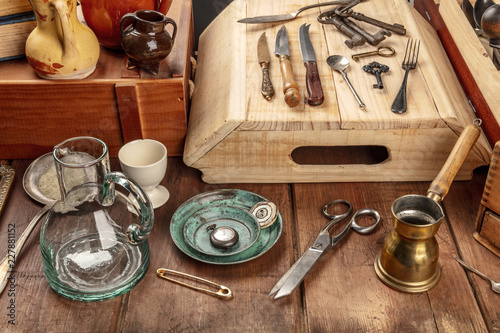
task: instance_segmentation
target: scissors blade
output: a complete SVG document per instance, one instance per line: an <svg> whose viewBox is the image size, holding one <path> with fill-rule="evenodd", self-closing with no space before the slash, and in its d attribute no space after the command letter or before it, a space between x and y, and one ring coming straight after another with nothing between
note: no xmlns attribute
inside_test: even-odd
<svg viewBox="0 0 500 333"><path fill-rule="evenodd" d="M274 294L282 287L285 282L295 269L300 261L301 261L302 257L304 257L307 252L305 252L299 259L295 261L295 262L280 279L275 285L272 289L268 296L270 296Z"/></svg>
<svg viewBox="0 0 500 333"><path fill-rule="evenodd" d="M277 293L273 299L277 299L291 294L296 288L304 279L307 274L320 258L323 255L324 251L313 248L309 248L304 254L289 270L277 284L272 290L277 290ZM271 291L270 296L275 292ZM282 284L281 287L278 285ZM285 278L283 282L281 281Z"/></svg>

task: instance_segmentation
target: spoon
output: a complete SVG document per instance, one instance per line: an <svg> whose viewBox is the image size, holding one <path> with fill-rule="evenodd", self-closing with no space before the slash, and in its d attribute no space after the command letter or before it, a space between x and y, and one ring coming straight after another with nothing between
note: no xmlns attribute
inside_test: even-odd
<svg viewBox="0 0 500 333"><path fill-rule="evenodd" d="M458 258L456 257L453 258L456 260L462 265L471 271L477 274L487 280L491 283L491 289L496 293L500 293L500 283L497 283L482 273L475 269L470 266Z"/></svg>
<svg viewBox="0 0 500 333"><path fill-rule="evenodd" d="M8 278L9 278L13 270L12 270L19 255L26 241L30 235L34 228L42 217L51 209L54 203L45 205L32 220L23 232L17 241L14 249L8 251L7 255L0 261L0 294L1 294L8 282Z"/></svg>
<svg viewBox="0 0 500 333"><path fill-rule="evenodd" d="M360 108L363 109L365 108L365 105L361 100L359 96L350 82L348 78L346 73L344 71L349 65L349 61L346 57L339 55L332 55L327 58L327 64L334 69L340 72L343 76L358 103Z"/></svg>
<svg viewBox="0 0 500 333"><path fill-rule="evenodd" d="M38 184L40 181L40 177L44 174L48 174L52 175L50 168L54 168L54 178L55 176L55 172L54 161L51 152L43 155L32 162L27 169L23 177L23 186L26 193L34 200L45 205L35 216L20 236L16 241L15 249L9 251L5 257L0 262L0 295L8 283L8 279L13 271L12 266L15 266L15 262L19 257L25 243L35 227L45 214L50 210L57 200L50 198L38 188ZM57 179L53 182L52 186L58 186Z"/></svg>

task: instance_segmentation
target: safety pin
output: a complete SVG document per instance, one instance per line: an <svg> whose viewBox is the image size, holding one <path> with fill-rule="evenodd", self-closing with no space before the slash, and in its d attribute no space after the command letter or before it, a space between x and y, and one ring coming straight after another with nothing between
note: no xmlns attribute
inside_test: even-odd
<svg viewBox="0 0 500 333"><path fill-rule="evenodd" d="M233 296L232 291L228 288L222 285L217 284L213 282L188 274L167 269L161 268L156 271L157 276L181 285L195 290L201 292L220 298L227 300L231 299ZM217 292L206 289L196 287L171 278L166 276L165 277L165 273L168 273L172 275L175 275L190 279L195 281L219 288Z"/></svg>

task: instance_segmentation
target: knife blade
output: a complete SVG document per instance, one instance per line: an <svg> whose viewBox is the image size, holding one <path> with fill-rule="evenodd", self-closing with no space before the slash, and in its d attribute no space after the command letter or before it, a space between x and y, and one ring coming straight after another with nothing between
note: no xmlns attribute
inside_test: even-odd
<svg viewBox="0 0 500 333"><path fill-rule="evenodd" d="M270 77L269 71L270 63L270 57L265 31L260 37L258 42L257 49L258 61L261 67L262 71L263 78L261 88L261 92L264 97L269 101L271 100L275 93Z"/></svg>
<svg viewBox="0 0 500 333"><path fill-rule="evenodd" d="M306 69L306 85L309 97L307 99L308 104L314 106L321 105L324 100L324 96L320 79L318 72L317 64L314 49L310 40L309 33L310 24L303 24L299 29L299 36L300 46L303 62Z"/></svg>
<svg viewBox="0 0 500 333"><path fill-rule="evenodd" d="M283 90L285 97L285 103L291 107L297 106L300 103L301 99L298 86L294 79L293 70L292 65L290 61L290 55L288 42L288 38L285 25L283 25L278 32L276 38L275 45L275 49L274 53L279 57L280 63L280 69L282 74L283 80Z"/></svg>
<svg viewBox="0 0 500 333"><path fill-rule="evenodd" d="M240 23L252 24L263 23L269 23L287 21L295 19L299 13L305 10L322 6L333 5L346 5L350 4L353 0L339 0L335 1L328 2L315 4L303 7L294 12L289 14L274 15L256 16L258 17L247 18L241 19L236 22Z"/></svg>

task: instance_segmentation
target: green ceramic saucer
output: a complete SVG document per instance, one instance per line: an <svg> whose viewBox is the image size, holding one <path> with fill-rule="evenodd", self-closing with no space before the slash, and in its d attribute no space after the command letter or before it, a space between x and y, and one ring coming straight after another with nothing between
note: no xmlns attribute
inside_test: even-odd
<svg viewBox="0 0 500 333"><path fill-rule="evenodd" d="M222 205L217 205L204 208L198 211L185 222L184 227L184 238L187 244L199 252L214 256L227 256L237 254L246 250L256 242L260 235L260 225L254 216L247 210L232 206ZM229 228L235 231L238 239L236 243L228 248L221 248L212 243L211 236L215 228Z"/></svg>
<svg viewBox="0 0 500 333"><path fill-rule="evenodd" d="M196 250L187 244L184 235L184 227L187 221L199 211L208 208L218 206L227 206L236 207L241 209L248 210L257 203L261 201L267 201L266 199L254 193L242 190L228 189L206 192L198 195L184 202L176 211L172 217L170 227L171 237L178 248L187 255L197 260L208 263L221 265L242 263L256 258L268 251L277 241L281 235L282 229L282 220L279 212L275 223L270 227L265 229L261 229L260 235L252 246L245 250L239 253L227 256L216 256L205 254Z"/></svg>

